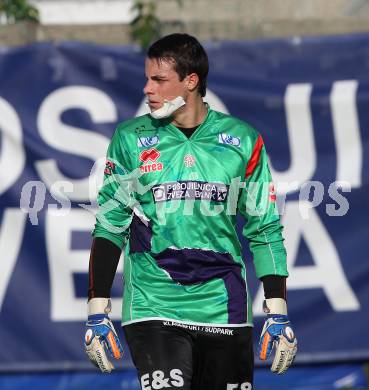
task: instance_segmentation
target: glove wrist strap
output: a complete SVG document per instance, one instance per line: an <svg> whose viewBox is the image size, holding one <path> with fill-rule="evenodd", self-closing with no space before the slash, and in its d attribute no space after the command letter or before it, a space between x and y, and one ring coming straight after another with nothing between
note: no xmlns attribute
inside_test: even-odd
<svg viewBox="0 0 369 390"><path fill-rule="evenodd" d="M109 314L111 310L111 300L108 298L92 298L88 303L88 316L98 314Z"/></svg>
<svg viewBox="0 0 369 390"><path fill-rule="evenodd" d="M282 298L272 298L264 300L263 309L264 313L269 314L276 314L287 315L287 306L286 301Z"/></svg>

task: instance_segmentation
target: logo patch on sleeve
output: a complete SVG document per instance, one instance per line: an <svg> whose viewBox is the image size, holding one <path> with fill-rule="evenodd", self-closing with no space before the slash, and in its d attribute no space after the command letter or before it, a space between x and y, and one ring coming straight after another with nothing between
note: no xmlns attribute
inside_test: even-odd
<svg viewBox="0 0 369 390"><path fill-rule="evenodd" d="M239 137L236 137L229 134L224 133L220 133L219 136L219 143L240 147L241 142Z"/></svg>
<svg viewBox="0 0 369 390"><path fill-rule="evenodd" d="M104 173L107 175L111 175L115 170L116 164L111 161L107 160L105 166Z"/></svg>
<svg viewBox="0 0 369 390"><path fill-rule="evenodd" d="M269 186L269 200L272 202L276 202L276 192L275 187L273 183L270 183Z"/></svg>

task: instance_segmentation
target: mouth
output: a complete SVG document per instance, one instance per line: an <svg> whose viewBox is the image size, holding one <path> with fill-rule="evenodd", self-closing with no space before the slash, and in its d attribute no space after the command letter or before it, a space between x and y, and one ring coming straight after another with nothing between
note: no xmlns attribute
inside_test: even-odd
<svg viewBox="0 0 369 390"><path fill-rule="evenodd" d="M161 107L162 105L162 103L160 102L154 101L150 101L150 99L147 103L151 109L157 109Z"/></svg>

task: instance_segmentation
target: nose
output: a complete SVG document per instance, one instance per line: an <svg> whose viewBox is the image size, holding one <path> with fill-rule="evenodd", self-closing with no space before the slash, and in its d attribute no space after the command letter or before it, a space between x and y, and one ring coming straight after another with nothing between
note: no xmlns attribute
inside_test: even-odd
<svg viewBox="0 0 369 390"><path fill-rule="evenodd" d="M143 89L143 93L146 95L154 93L153 92L151 80L147 80L147 81Z"/></svg>

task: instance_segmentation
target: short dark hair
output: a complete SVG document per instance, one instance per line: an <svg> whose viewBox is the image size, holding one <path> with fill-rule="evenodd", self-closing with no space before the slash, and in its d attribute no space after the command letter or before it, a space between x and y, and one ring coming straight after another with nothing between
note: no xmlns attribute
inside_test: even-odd
<svg viewBox="0 0 369 390"><path fill-rule="evenodd" d="M190 35L182 33L175 33L166 36L153 43L148 50L147 57L151 59L170 60L174 60L174 69L177 73L181 81L188 75L195 72L199 78L198 90L202 97L204 97L206 93L207 79L209 68L208 57L204 49L197 39Z"/></svg>

